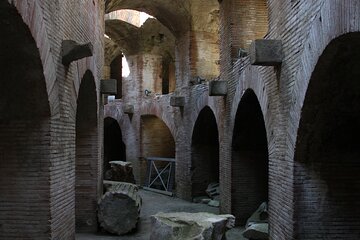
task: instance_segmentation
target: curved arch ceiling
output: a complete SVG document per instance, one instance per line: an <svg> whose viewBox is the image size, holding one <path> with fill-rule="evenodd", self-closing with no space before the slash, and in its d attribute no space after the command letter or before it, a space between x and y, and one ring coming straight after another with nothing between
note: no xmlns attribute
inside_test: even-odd
<svg viewBox="0 0 360 240"><path fill-rule="evenodd" d="M190 21L189 4L187 1L179 0L151 0L153 1L147 0L148 1L140 0L105 0L105 12L107 13L118 10L123 9L131 9L147 13L153 16L161 22L165 26L176 36L180 35L188 30L190 26Z"/></svg>

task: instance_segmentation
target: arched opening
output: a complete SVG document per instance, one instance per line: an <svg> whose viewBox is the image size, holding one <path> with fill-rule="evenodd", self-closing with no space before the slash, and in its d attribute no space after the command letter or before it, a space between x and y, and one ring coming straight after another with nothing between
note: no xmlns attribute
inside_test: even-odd
<svg viewBox="0 0 360 240"><path fill-rule="evenodd" d="M97 102L96 88L93 75L89 70L84 75L81 81L77 103L76 122L76 149L75 172L75 202L76 224L76 232L95 232L97 229L96 212L98 192L99 168L98 143Z"/></svg>
<svg viewBox="0 0 360 240"><path fill-rule="evenodd" d="M151 93L151 97L155 94L167 94L174 91L176 83L175 74L175 45L175 39L171 32L155 18L149 18L142 26L138 28L126 22L115 19L110 19L106 20L106 34L111 37L112 41L122 48L122 50L129 60L132 75L123 82L122 87L127 90L126 94L132 95L128 91L139 91L139 89L134 89L134 82L129 79L142 78L140 87L142 92ZM119 60L111 65L111 71L115 70L119 77L121 68ZM110 51L106 54L113 54ZM117 85L120 89L120 84ZM121 78L114 76L114 78Z"/></svg>
<svg viewBox="0 0 360 240"><path fill-rule="evenodd" d="M117 19L123 21L124 21L137 27L141 27L148 18L154 18L154 17L144 12L139 11L130 9L119 9L121 10L117 10L110 12L105 15L105 19Z"/></svg>
<svg viewBox="0 0 360 240"><path fill-rule="evenodd" d="M111 167L109 163L111 161L126 161L126 147L122 139L122 132L118 123L115 119L108 117L106 117L104 121L104 165L103 169L105 174L107 170L109 170Z"/></svg>
<svg viewBox="0 0 360 240"><path fill-rule="evenodd" d="M166 94L171 93L175 91L176 84L175 69L175 63L171 55L172 54L164 54L162 61L162 72L161 77L162 81L161 86L162 84L162 94Z"/></svg>
<svg viewBox="0 0 360 240"><path fill-rule="evenodd" d="M206 189L210 183L219 183L219 143L218 130L216 120L214 115L212 111L209 107L205 107L200 113L195 123L192 138L191 150L192 162L191 172L192 190L192 197L206 196Z"/></svg>
<svg viewBox="0 0 360 240"><path fill-rule="evenodd" d="M141 151L141 170L140 168L141 176L141 184L146 184L145 177L146 179L148 172L147 173L149 161L146 159L150 157L163 158L175 158L175 142L173 137L169 129L163 121L155 116L151 115L142 115L141 118L141 145L140 143ZM165 167L168 163L159 161L157 163L159 168ZM159 181L159 189L161 189L161 184ZM154 186L155 188L156 182Z"/></svg>
<svg viewBox="0 0 360 240"><path fill-rule="evenodd" d="M120 54L111 62L110 67L110 78L112 79L116 79L117 85L117 90L116 99L121 99L122 97L122 73L123 65L122 67L123 60L123 56L124 55Z"/></svg>
<svg viewBox="0 0 360 240"><path fill-rule="evenodd" d="M268 13L267 0L232 0L231 13L232 53L232 57L235 58L239 57L243 51L248 52L251 42L256 39L262 39L267 34L268 30Z"/></svg>
<svg viewBox="0 0 360 240"><path fill-rule="evenodd" d="M43 68L38 49L31 33L14 6L10 5L7 1L0 1L0 109L0 239L22 239L26 236L35 239L49 239L51 215L50 206L50 180L51 157L50 111Z"/></svg>
<svg viewBox="0 0 360 240"><path fill-rule="evenodd" d="M295 219L296 239L302 240L325 239L358 239L360 235L360 179L359 175L360 169L360 80L360 33L353 33L339 37L331 42L320 57L310 80L303 105L297 138L295 156Z"/></svg>
<svg viewBox="0 0 360 240"><path fill-rule="evenodd" d="M236 115L232 141L232 198L231 202L232 206L232 213L236 218L237 225L244 225L246 221L251 215L260 205L263 201L268 201L268 153L266 129L263 116L260 105L256 96L252 90L247 90L240 101Z"/></svg>

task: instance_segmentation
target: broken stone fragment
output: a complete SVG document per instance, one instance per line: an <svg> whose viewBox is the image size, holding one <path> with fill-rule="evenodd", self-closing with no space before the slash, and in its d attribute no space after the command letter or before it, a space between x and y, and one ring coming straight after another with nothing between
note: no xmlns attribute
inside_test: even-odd
<svg viewBox="0 0 360 240"><path fill-rule="evenodd" d="M254 223L267 223L268 221L267 203L268 202L263 202L253 214L248 219L245 227L247 228L248 227Z"/></svg>
<svg viewBox="0 0 360 240"><path fill-rule="evenodd" d="M243 232L243 236L246 238L256 240L267 240L269 239L268 230L268 223L255 223L251 225Z"/></svg>
<svg viewBox="0 0 360 240"><path fill-rule="evenodd" d="M211 200L210 202L209 200L208 206L217 207L221 206L220 205L219 201L215 200Z"/></svg>
<svg viewBox="0 0 360 240"><path fill-rule="evenodd" d="M267 202L263 202L247 221L246 225L246 229L243 233L243 236L249 239L259 240L268 239L269 239L268 232L268 217L267 206Z"/></svg>
<svg viewBox="0 0 360 240"><path fill-rule="evenodd" d="M193 200L194 203L202 203L206 202L206 205L211 199L210 200L208 196L200 196L198 197L194 197Z"/></svg>
<svg viewBox="0 0 360 240"><path fill-rule="evenodd" d="M207 188L206 190L206 194L207 193L209 197L213 199L216 196L220 194L219 185L219 183L210 183Z"/></svg>
<svg viewBox="0 0 360 240"><path fill-rule="evenodd" d="M150 240L166 239L169 240L178 240L182 239L193 240L201 239L206 240L219 240L223 239L225 232L229 229L234 227L235 223L235 217L232 215L218 215L210 213L200 212L202 213L191 213L180 212L176 213L159 213L151 217L152 223L152 230Z"/></svg>
<svg viewBox="0 0 360 240"><path fill-rule="evenodd" d="M105 177L106 180L109 180L121 182L127 182L136 184L135 183L135 179L133 174L133 170L132 163L128 162L120 161L113 161L109 162L111 165L111 169L106 172Z"/></svg>

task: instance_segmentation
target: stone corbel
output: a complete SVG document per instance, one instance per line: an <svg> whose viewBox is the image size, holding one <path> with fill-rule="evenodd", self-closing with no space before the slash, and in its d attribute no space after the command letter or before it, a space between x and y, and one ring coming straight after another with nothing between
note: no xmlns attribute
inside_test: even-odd
<svg viewBox="0 0 360 240"><path fill-rule="evenodd" d="M71 62L87 57L93 56L93 46L90 42L85 44L80 44L72 40L63 40L62 43L61 53L62 55L62 61L63 65L68 66Z"/></svg>

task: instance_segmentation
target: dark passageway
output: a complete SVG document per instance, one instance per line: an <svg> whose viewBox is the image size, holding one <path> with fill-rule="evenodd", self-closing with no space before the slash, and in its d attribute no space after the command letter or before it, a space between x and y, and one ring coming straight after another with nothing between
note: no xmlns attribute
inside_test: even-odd
<svg viewBox="0 0 360 240"><path fill-rule="evenodd" d="M192 197L207 196L205 191L210 183L219 183L219 147L218 130L216 120L214 115L212 111L209 107L205 107L199 114L198 119L196 120L193 132L192 139L191 149L192 163L191 172L192 170Z"/></svg>
<svg viewBox="0 0 360 240"><path fill-rule="evenodd" d="M232 213L236 217L237 225L244 225L247 219L259 206L263 202L268 200L268 154L266 130L264 120L260 106L256 96L252 90L247 90L240 101L236 116L233 134L232 151Z"/></svg>
<svg viewBox="0 0 360 240"><path fill-rule="evenodd" d="M83 77L81 83L77 102L76 123L76 148L75 171L75 201L76 223L76 232L95 232L97 228L96 212L97 204L96 200L98 195L98 171L98 148L96 147L99 140L98 138L97 113L97 104L96 89L93 74L88 70Z"/></svg>
<svg viewBox="0 0 360 240"><path fill-rule="evenodd" d="M50 131L51 117L45 79L39 51L29 29L25 24L15 8L6 1L0 1L0 127L0 239L23 239L24 234L34 239L48 239L50 230L50 211L48 207L50 195L50 185L48 181L50 177L51 155L51 136Z"/></svg>
<svg viewBox="0 0 360 240"><path fill-rule="evenodd" d="M318 62L310 80L302 111L296 146L295 161L295 194L296 204L295 208L296 230L296 239L304 240L323 239L359 239L360 233L360 160L360 57L360 33L342 36L332 41L324 51Z"/></svg>
<svg viewBox="0 0 360 240"><path fill-rule="evenodd" d="M126 147L122 139L122 132L118 123L115 119L108 117L104 119L104 170L103 168L104 173L111 168L109 162L112 161L126 161Z"/></svg>

